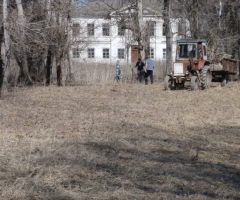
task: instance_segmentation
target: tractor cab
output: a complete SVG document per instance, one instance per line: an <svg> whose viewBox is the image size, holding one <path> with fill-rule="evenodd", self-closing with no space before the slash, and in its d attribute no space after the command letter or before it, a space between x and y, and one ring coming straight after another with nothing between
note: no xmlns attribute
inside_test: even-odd
<svg viewBox="0 0 240 200"><path fill-rule="evenodd" d="M181 39L177 41L176 58L174 63L173 66L173 73L174 73L176 69L175 65L179 66L179 63L182 63L183 67L183 73L185 72L189 72L192 70L201 69L206 63L207 62L208 63L207 59L207 55L206 40L194 39Z"/></svg>
<svg viewBox="0 0 240 200"><path fill-rule="evenodd" d="M193 58L196 60L207 60L207 55L206 44L206 40L182 39L177 41L177 47L176 60L184 60L186 59Z"/></svg>

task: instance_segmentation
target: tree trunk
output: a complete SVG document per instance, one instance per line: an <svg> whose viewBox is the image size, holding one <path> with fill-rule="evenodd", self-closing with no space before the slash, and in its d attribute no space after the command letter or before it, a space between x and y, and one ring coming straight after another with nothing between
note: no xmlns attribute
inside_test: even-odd
<svg viewBox="0 0 240 200"><path fill-rule="evenodd" d="M1 58L2 58L0 62L1 66L0 73L1 76L0 81L0 96L5 91L7 91L8 87L7 79L9 67L10 57L10 40L8 24L7 19L8 21L8 15L7 0L3 0L3 31L4 29L3 34L4 34L3 38L3 42L1 46Z"/></svg>
<svg viewBox="0 0 240 200"><path fill-rule="evenodd" d="M139 52L139 56L140 54L142 58L145 59L145 54L144 47L145 49L143 42L143 34L144 36L143 32L144 30L143 17L143 13L142 0L137 0L137 24L136 22L137 26L137 34L136 32L137 36L138 46L140 47ZM143 50L142 48L143 46Z"/></svg>
<svg viewBox="0 0 240 200"><path fill-rule="evenodd" d="M1 92L3 81L4 76L3 71L4 66L3 59L2 50L3 52L4 48L2 48L3 44L3 39L4 41L3 36L4 36L3 33L3 27L1 27L0 32L0 43L1 41L0 45L1 43L0 48L0 95L1 97Z"/></svg>
<svg viewBox="0 0 240 200"><path fill-rule="evenodd" d="M37 80L43 83L46 81L46 72L47 74L46 65L47 57L48 53L48 49L47 48L45 49L46 48L42 49L41 58L42 56L42 58L39 63L38 71L37 76Z"/></svg>
<svg viewBox="0 0 240 200"><path fill-rule="evenodd" d="M193 25L194 25L192 29L193 37L194 38L199 38L198 31L199 33L198 18L198 14L197 14L198 12L193 12ZM194 6L193 10L197 10L196 11L198 10L198 0L194 0L193 8Z"/></svg>
<svg viewBox="0 0 240 200"><path fill-rule="evenodd" d="M190 31L192 38L197 38L195 39L199 38L199 34L198 19L199 11L198 4L198 0L193 0L191 1L186 1L185 7L186 6L187 8L188 17L190 24Z"/></svg>
<svg viewBox="0 0 240 200"><path fill-rule="evenodd" d="M163 12L165 28L166 36L166 74L170 74L172 70L173 59L172 55L173 53L172 49L173 39L173 34L171 28L171 0L164 0L164 14Z"/></svg>
<svg viewBox="0 0 240 200"><path fill-rule="evenodd" d="M47 56L46 67L46 85L50 85L51 76L52 64L52 52L51 48L49 48Z"/></svg>
<svg viewBox="0 0 240 200"><path fill-rule="evenodd" d="M144 25L143 18L143 7L142 0L137 0L137 31L137 36L138 46L142 49L139 49L139 55L141 55L142 59L146 59L146 56L149 56L150 46L150 41L149 28L146 22Z"/></svg>
<svg viewBox="0 0 240 200"><path fill-rule="evenodd" d="M238 6L237 11L237 20L238 24L237 22L238 26L238 33L239 37L238 42L238 58L237 56L239 70L239 74L238 75L240 79L240 6Z"/></svg>
<svg viewBox="0 0 240 200"><path fill-rule="evenodd" d="M29 70L27 58L27 52L26 47L27 46L23 45L20 47L22 51L20 52L21 54L21 65L19 67L23 69L19 70L23 73L20 73L20 78L19 80L23 79L25 83L25 84L30 85L33 83L30 75ZM22 43L24 44L26 39L25 37L25 33L24 29L26 22L23 10L22 1L23 0L16 0L17 7L18 11L18 22L21 26L21 31L20 29L22 35L21 36Z"/></svg>
<svg viewBox="0 0 240 200"><path fill-rule="evenodd" d="M240 39L239 37L238 44L238 59L237 57L238 62L239 74L238 75L240 79ZM240 34L240 33L239 32L239 34Z"/></svg>
<svg viewBox="0 0 240 200"><path fill-rule="evenodd" d="M74 74L72 72L72 62L70 54L70 50L71 46L70 44L71 34L71 26L70 28L71 22L71 10L73 2L72 0L69 0L69 7L70 9L68 10L67 27L67 43L64 50L65 54L67 54L66 57L67 57L68 65L67 76L67 80L71 82L74 81Z"/></svg>
<svg viewBox="0 0 240 200"><path fill-rule="evenodd" d="M66 58L69 51L70 45L70 33L71 29L70 28L71 20L71 16L72 0L69 0L68 7L67 21L59 12L57 22L60 30L65 30L67 29L66 33L59 42L56 51L56 58L57 76L57 82L59 86L64 86L65 84L65 65L64 63ZM69 66L69 68L68 73L71 69L71 66ZM71 74L67 74L67 77L71 76L69 75Z"/></svg>
<svg viewBox="0 0 240 200"><path fill-rule="evenodd" d="M69 50L67 53L67 60L68 70L67 75L68 73L67 80L70 85L73 83L74 83L75 79L74 74L72 70L72 62L70 52Z"/></svg>
<svg viewBox="0 0 240 200"><path fill-rule="evenodd" d="M48 49L46 50L47 52L47 56L45 68L46 76L46 84L47 86L50 85L51 81L51 74L53 67L53 56L54 58L53 51L53 47L50 45L48 45ZM52 21L51 4L51 0L45 0L46 8L46 13L45 13L47 17L46 16L47 20L47 26L49 26L50 27L52 22L50 21Z"/></svg>
<svg viewBox="0 0 240 200"><path fill-rule="evenodd" d="M64 84L64 79L63 81L64 77L63 68L63 64L62 60L63 60L60 50L57 48L55 53L56 57L56 68L57 78L57 82L58 86L63 86Z"/></svg>

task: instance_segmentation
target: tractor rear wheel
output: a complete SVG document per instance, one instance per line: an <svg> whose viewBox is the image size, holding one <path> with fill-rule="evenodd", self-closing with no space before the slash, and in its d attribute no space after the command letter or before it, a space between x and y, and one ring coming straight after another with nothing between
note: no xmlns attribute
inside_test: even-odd
<svg viewBox="0 0 240 200"><path fill-rule="evenodd" d="M167 75L164 80L164 89L166 90L170 90L172 87L172 78L171 77Z"/></svg>
<svg viewBox="0 0 240 200"><path fill-rule="evenodd" d="M191 79L191 84L190 82L191 90L198 90L198 87L199 81L197 76L192 76Z"/></svg>
<svg viewBox="0 0 240 200"><path fill-rule="evenodd" d="M211 71L209 66L205 66L202 68L201 75L201 83L202 89L206 89L211 87L212 77Z"/></svg>

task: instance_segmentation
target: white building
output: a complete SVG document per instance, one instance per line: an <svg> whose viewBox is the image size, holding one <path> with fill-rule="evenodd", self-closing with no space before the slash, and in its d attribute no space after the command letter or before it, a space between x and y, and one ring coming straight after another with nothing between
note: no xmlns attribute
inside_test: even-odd
<svg viewBox="0 0 240 200"><path fill-rule="evenodd" d="M95 62L114 63L118 60L128 63L136 62L139 56L137 46L137 42L133 40L131 31L122 27L120 22L123 20L128 20L135 11L129 6L119 10L111 11L112 9L101 4L97 3L91 3L91 5L86 5L75 10L72 20L72 47L71 51L73 60L81 62ZM162 15L152 9L146 7L143 10L143 22L151 22L149 33L150 33L150 54L151 58L157 61L165 59L166 55L166 39L164 31L164 22L162 18ZM172 22L172 32L177 33L178 30L178 22L176 20ZM178 38L177 34L174 35L174 42ZM127 25L132 27L135 25L130 23Z"/></svg>

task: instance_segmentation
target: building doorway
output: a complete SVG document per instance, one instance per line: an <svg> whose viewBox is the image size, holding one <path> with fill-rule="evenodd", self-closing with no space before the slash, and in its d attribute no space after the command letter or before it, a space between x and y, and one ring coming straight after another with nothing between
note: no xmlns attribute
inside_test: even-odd
<svg viewBox="0 0 240 200"><path fill-rule="evenodd" d="M131 63L133 63L135 65L138 60L139 56L140 57L139 53L139 49L138 45L132 45L131 48Z"/></svg>

